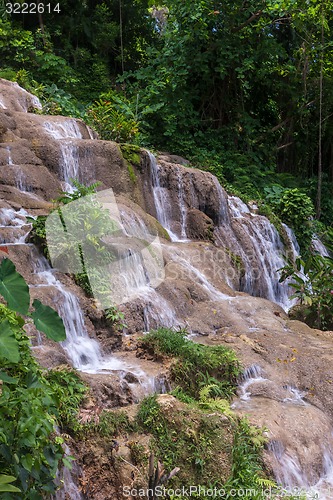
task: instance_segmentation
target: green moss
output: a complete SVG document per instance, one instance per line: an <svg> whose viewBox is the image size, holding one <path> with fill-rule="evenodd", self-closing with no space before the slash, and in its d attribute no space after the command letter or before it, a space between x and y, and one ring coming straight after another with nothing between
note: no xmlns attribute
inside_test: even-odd
<svg viewBox="0 0 333 500"><path fill-rule="evenodd" d="M225 247L225 250L235 268L240 272L242 276L245 274L245 267L242 258L238 255L234 253L227 247Z"/></svg>
<svg viewBox="0 0 333 500"><path fill-rule="evenodd" d="M124 144L120 144L120 148L123 158L129 163L134 166L139 167L141 162L141 158L140 154L141 150L138 146L130 144L122 143Z"/></svg>
<svg viewBox="0 0 333 500"><path fill-rule="evenodd" d="M137 416L137 421L142 430L152 435L150 446L155 455L162 461L165 468L169 472L176 467L180 467L180 471L172 481L172 487L178 487L185 484L209 484L213 482L225 482L230 477L232 462L232 423L226 419L221 419L220 415L206 413L197 408L193 408L170 398L166 405L160 404L157 396L153 395L145 398L141 404Z"/></svg>
<svg viewBox="0 0 333 500"><path fill-rule="evenodd" d="M131 164L127 162L127 168L129 175L131 181L135 184L137 179L136 180L136 175L133 168Z"/></svg>
<svg viewBox="0 0 333 500"><path fill-rule="evenodd" d="M122 156L127 167L128 173L131 181L134 185L137 180L135 172L134 167L140 167L141 162L141 158L140 153L141 151L139 147L131 144L123 143L119 145Z"/></svg>

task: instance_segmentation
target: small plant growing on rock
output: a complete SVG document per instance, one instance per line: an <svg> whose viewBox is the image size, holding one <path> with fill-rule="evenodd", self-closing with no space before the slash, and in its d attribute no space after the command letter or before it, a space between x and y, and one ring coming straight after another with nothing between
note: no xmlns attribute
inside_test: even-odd
<svg viewBox="0 0 333 500"><path fill-rule="evenodd" d="M159 357L168 356L176 358L171 367L171 376L174 382L180 386L186 394L192 397L198 398L200 387L210 384L214 385L214 390L221 396L228 398L233 394L240 368L239 363L233 351L223 346L208 346L195 343L187 339L185 331L176 331L165 328L161 328L147 334L141 341L141 346Z"/></svg>
<svg viewBox="0 0 333 500"><path fill-rule="evenodd" d="M177 474L180 470L180 467L175 467L170 473L166 473L161 463L158 461L156 468L154 466L154 455L152 452L149 458L149 470L148 493L148 498L151 500L155 500L159 497L156 494L156 488L164 484Z"/></svg>

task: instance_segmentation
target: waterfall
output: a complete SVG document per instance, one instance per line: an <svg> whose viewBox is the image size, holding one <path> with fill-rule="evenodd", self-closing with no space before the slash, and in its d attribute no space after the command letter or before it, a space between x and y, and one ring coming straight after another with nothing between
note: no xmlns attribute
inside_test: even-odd
<svg viewBox="0 0 333 500"><path fill-rule="evenodd" d="M240 377L239 386L238 385L239 396L241 400L246 401L250 399L251 393L248 389L251 385L262 382L267 380L263 375L263 371L259 365L252 365L246 369Z"/></svg>
<svg viewBox="0 0 333 500"><path fill-rule="evenodd" d="M276 492L276 496L297 495L307 499L316 498L322 500L331 500L333 488L333 431L330 420L318 409L306 400L307 393L292 385L279 386L279 382L269 379L260 365L254 364L246 368L239 378L238 397L234 399L231 407L247 414L251 413L261 417L265 415L271 420L270 437L267 447L268 452L278 488ZM322 425L322 433L317 427L318 440L317 444L319 451L318 464L316 473L308 463L301 462L308 456L303 452L307 449L308 443L303 441L308 438L307 432L311 432L311 426L318 426ZM276 400L283 406L280 414L274 412ZM298 429L298 419L309 424L303 430ZM280 417L285 424L281 429L277 421ZM287 418L290 411L292 416ZM310 457L312 450L308 450ZM296 435L299 431L300 435Z"/></svg>
<svg viewBox="0 0 333 500"><path fill-rule="evenodd" d="M331 500L333 489L333 450L329 448L324 448L322 458L322 472L318 481L314 482L310 476L302 468L297 457L290 455L281 442L273 439L268 445L268 449L273 456L276 462L275 473L277 483L282 486L285 492L289 494L303 494L306 499Z"/></svg>
<svg viewBox="0 0 333 500"><path fill-rule="evenodd" d="M167 231L172 241L179 241L177 234L172 231L171 226L171 216L170 212L171 204L171 200L169 195L169 191L167 186L162 186L160 178L160 171L156 159L154 155L148 151L150 161L151 175L151 182L153 191L153 195L155 206L156 214L156 218Z"/></svg>
<svg viewBox="0 0 333 500"><path fill-rule="evenodd" d="M55 494L52 498L55 500L82 500L83 497L75 481L81 475L81 471L74 460L72 464L72 470L66 467L62 467L62 469L57 471L56 483L59 488ZM71 451L67 444L63 445L65 456L71 456ZM74 478L73 476L77 476Z"/></svg>
<svg viewBox="0 0 333 500"><path fill-rule="evenodd" d="M84 323L82 311L75 295L64 288L60 281L56 279L50 266L45 258L36 254L33 260L34 270L41 283L32 286L38 287L45 286L50 286L55 288L59 296L57 302L59 315L63 318L66 331L66 340L60 344L67 353L74 367L83 371L97 371L100 369L102 357L98 343L89 337Z"/></svg>
<svg viewBox="0 0 333 500"><path fill-rule="evenodd" d="M227 196L216 177L209 173L175 164L158 163L153 155L148 152L150 163L150 210L169 233L172 243L164 243L162 259L168 251L167 265L174 264L177 272L174 283L169 275L156 288L152 284L160 279L141 254L152 242L152 235L143 216L127 207L120 209L119 226L122 230L104 240L109 249L114 244L119 258L111 269L117 276L113 282L114 291L120 302L126 302L125 311L142 320L139 328L147 331L158 326L174 327L178 325L191 325L195 333L216 333L215 342L225 335L226 341L238 341L241 328L239 318L247 320L237 308L242 301L253 308L250 325L247 332L249 336L262 326L255 314L267 314L273 332L277 322L284 320L277 310L275 318L266 302L252 301L242 295L228 296L225 273L220 276L209 266L216 256L212 251L211 260L195 262L195 254L200 257L213 248L231 257L225 261L231 268L236 259L241 260L243 274L237 271L235 289L269 299L287 308L290 304L288 284L280 284L277 269L284 266L287 255L294 259L300 252L295 236L288 226L282 225L289 240L287 249L275 227L264 217L253 213L247 205L235 196ZM141 369L136 358L126 351L110 355L103 352L98 340L89 337L89 323L85 321L78 297L62 283L59 273L25 241L29 227L25 220L26 212L5 208L0 208L1 238L6 245L21 245L20 251L25 258L28 252L34 268L31 291L37 293L43 289L58 311L65 324L67 338L61 345L74 367L90 374L116 374L122 383L127 384L138 397L155 390L158 382ZM88 128L84 131L83 124L73 119L50 117L44 123L44 132L54 141L59 160L58 172L63 182L68 184L71 178L85 180L84 164L94 165L95 149L88 147L94 135ZM275 390L277 402L288 415L290 408L304 411L305 418L299 421L311 424L311 406L305 392L285 379L280 387L269 378L269 371L254 363L245 371L239 381L237 408L255 409L269 400L267 392ZM298 485L308 490L317 488L322 498L328 498L323 491L333 483L333 454L329 445L325 446L325 427L322 450L323 462L321 476L314 479L303 467L301 456L277 439L272 439L268 452L276 459L276 478L286 487ZM204 221L213 221L215 229L209 242L203 240L200 233L197 241L189 240L190 220L199 221L201 216ZM257 342L254 334L252 360L265 359L265 355L260 358L260 338ZM13 146L7 146L9 166L13 166L12 152L15 162L19 156ZM18 189L28 189L23 170L16 180ZM237 322L230 321L229 309L234 305ZM75 498L76 492L64 489L63 495ZM269 331L262 328L257 337L269 335ZM63 478L71 487L72 480L70 475ZM43 349L43 340L35 349ZM86 150L82 143L88 137ZM314 247L320 248L319 242L314 242ZM91 161L84 156L91 153ZM182 308L181 301L189 303ZM216 257L217 269L221 264ZM253 346L249 342L248 353Z"/></svg>
<svg viewBox="0 0 333 500"><path fill-rule="evenodd" d="M314 251L323 257L328 257L330 256L328 251L327 249L320 239L316 236L312 239L311 245Z"/></svg>
<svg viewBox="0 0 333 500"><path fill-rule="evenodd" d="M64 139L81 139L83 138L78 125L75 119L66 118L61 121L54 122L44 121L44 127L49 134L52 138L57 140Z"/></svg>
<svg viewBox="0 0 333 500"><path fill-rule="evenodd" d="M10 235L5 234L2 242L9 246L18 245L28 248L30 253L30 261L33 269L34 283L29 285L31 289L40 289L44 287L50 289L58 312L64 323L66 334L66 340L61 345L71 361L74 368L87 373L112 373L116 371L122 377L129 373L133 374L138 383L133 385L133 393L152 392L155 386L154 377L149 376L141 369L114 356L104 356L97 340L90 338L84 321L83 312L76 296L71 292L56 278L55 273L45 258L38 253L33 245L24 243L25 239L31 228L31 224L26 224L25 217L30 214L24 210L16 211L9 208L1 208L0 213L0 227L11 231ZM39 347L43 349L43 344L39 341Z"/></svg>
<svg viewBox="0 0 333 500"><path fill-rule="evenodd" d="M287 251L276 228L269 221L266 217L251 213L249 207L236 196L227 197L216 177L204 172L211 184L209 195L217 198L216 213L210 215L215 218L215 240L217 245L226 247L242 260L244 268L244 275L239 285L240 290L255 296L263 297L279 304L286 310L291 306L290 297L292 292L287 282L279 283L280 276L277 270L283 267L286 263ZM187 168L174 165L167 167L158 163L154 155L148 152L153 197L157 219L167 231L173 242L181 242L188 241L186 231L187 216L189 208L205 210L209 201L203 199L195 184L195 174L201 176L203 171L194 171ZM295 258L299 253L299 248L294 234L288 226L284 225L285 232L289 241L288 249L291 253L287 257ZM186 190L184 181L186 177Z"/></svg>
<svg viewBox="0 0 333 500"><path fill-rule="evenodd" d="M287 311L292 305L289 298L292 292L287 282L279 283L280 276L277 271L285 265L287 252L278 232L266 217L252 214L245 211L240 204L235 205L232 199L231 220L231 225L223 224L216 229L215 234L219 245L229 247L232 252L240 257L243 264L245 273L240 284L240 290L254 296L262 297L277 303ZM292 232L289 227L287 233L289 240L288 247L295 258L299 253L299 248Z"/></svg>
<svg viewBox="0 0 333 500"><path fill-rule="evenodd" d="M226 300L231 301L233 298L219 291L207 278L203 273L188 260L186 258L186 254L179 252L175 251L172 257L172 261L181 265L183 272L183 277L192 277L195 282L199 284L206 293L209 300L215 301Z"/></svg>
<svg viewBox="0 0 333 500"><path fill-rule="evenodd" d="M20 191L25 192L29 192L30 190L30 188L27 182L27 178L22 169L18 169L16 172L16 186Z"/></svg>
<svg viewBox="0 0 333 500"><path fill-rule="evenodd" d="M245 213L246 214L250 214L250 210L248 206L238 197L234 196L228 196L228 204L231 217L236 218L243 218Z"/></svg>
<svg viewBox="0 0 333 500"><path fill-rule="evenodd" d="M8 153L8 165L13 165L13 162L11 154L11 150L9 146L7 146L6 149Z"/></svg>
<svg viewBox="0 0 333 500"><path fill-rule="evenodd" d="M60 170L59 175L64 184L63 183L63 188L69 192L73 191L71 183L71 179L80 180L80 161L78 148L73 140L84 139L76 120L72 119L66 119L60 122L44 122L44 127L46 131L51 137L59 142L61 157L59 166Z"/></svg>
<svg viewBox="0 0 333 500"><path fill-rule="evenodd" d="M52 286L58 294L57 305L58 313L63 319L66 331L66 340L61 344L76 369L88 373L113 373L114 371L125 374L129 372L134 374L138 380L140 386L144 386L148 392L152 392L154 387L154 379L146 375L140 368L131 365L119 359L115 356L104 356L96 339L90 338L84 322L82 309L80 307L77 297L63 286L61 282L57 280L52 269L45 258L35 254L33 260L34 270L41 283L31 287Z"/></svg>

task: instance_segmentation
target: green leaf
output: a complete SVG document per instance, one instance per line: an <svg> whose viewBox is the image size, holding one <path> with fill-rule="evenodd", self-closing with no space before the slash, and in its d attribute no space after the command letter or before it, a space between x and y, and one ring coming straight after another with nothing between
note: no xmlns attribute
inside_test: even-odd
<svg viewBox="0 0 333 500"><path fill-rule="evenodd" d="M0 475L0 492L16 492L20 493L21 491L20 489L12 485L8 484L14 481L16 481L16 479L14 476L6 475Z"/></svg>
<svg viewBox="0 0 333 500"><path fill-rule="evenodd" d="M21 490L18 488L12 485L8 484L3 484L5 485L0 484L0 492L16 492L21 493Z"/></svg>
<svg viewBox="0 0 333 500"><path fill-rule="evenodd" d="M8 303L9 308L24 315L28 313L30 298L29 289L23 277L17 272L14 264L8 259L6 258L2 260L0 267L0 293Z"/></svg>
<svg viewBox="0 0 333 500"><path fill-rule="evenodd" d="M14 476L6 475L0 475L0 484L5 484L10 483L16 481L16 478Z"/></svg>
<svg viewBox="0 0 333 500"><path fill-rule="evenodd" d="M18 363L19 359L20 359L19 346L12 329L8 320L4 320L0 325L0 357L8 359L11 363Z"/></svg>
<svg viewBox="0 0 333 500"><path fill-rule="evenodd" d="M21 462L24 468L30 472L31 472L33 466L33 462L34 462L33 458L31 454L28 454L21 458Z"/></svg>
<svg viewBox="0 0 333 500"><path fill-rule="evenodd" d="M73 460L75 460L74 457L66 456L68 457L63 457L62 461L63 461L64 466L70 470L71 470L73 466L72 461Z"/></svg>
<svg viewBox="0 0 333 500"><path fill-rule="evenodd" d="M35 310L31 315L33 319L35 325L38 330L46 334L48 338L58 342L66 339L66 334L64 325L62 320L56 311L50 307L41 303L38 299L35 299L33 303Z"/></svg>
<svg viewBox="0 0 333 500"><path fill-rule="evenodd" d="M16 384L18 383L18 379L16 378L10 377L7 373L0 371L0 380L1 380L6 383L11 384Z"/></svg>

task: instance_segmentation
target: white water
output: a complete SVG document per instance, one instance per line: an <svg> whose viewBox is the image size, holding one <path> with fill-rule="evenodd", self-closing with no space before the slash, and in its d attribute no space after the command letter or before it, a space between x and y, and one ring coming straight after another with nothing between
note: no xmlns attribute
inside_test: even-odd
<svg viewBox="0 0 333 500"><path fill-rule="evenodd" d="M66 340L61 344L75 368L88 373L110 373L117 371L122 379L129 372L135 376L139 383L136 391L133 385L133 392L151 392L155 389L154 377L148 377L140 368L130 365L114 356L104 356L97 341L89 337L84 321L82 309L76 296L64 287L55 275L47 260L36 252L33 246L24 244L25 239L31 228L23 236L19 233L15 237L15 232L27 225L26 220L27 212L22 209L18 212L9 208L2 208L0 212L0 227L14 229L14 243L5 243L9 245L19 245L28 246L32 249L31 261L38 283L29 287L33 288L48 287L54 290L52 293L55 298L56 307L63 320L66 331ZM165 311L165 307L161 306L161 316Z"/></svg>
<svg viewBox="0 0 333 500"><path fill-rule="evenodd" d="M63 187L71 192L71 179L80 180L80 164L79 151L77 146L71 139L81 139L83 138L76 120L72 119L65 119L60 122L44 122L44 127L48 134L54 139L59 141L60 153L61 153L60 170L59 174L61 179L65 184Z"/></svg>
<svg viewBox="0 0 333 500"><path fill-rule="evenodd" d="M241 258L245 270L245 274L241 282L240 290L254 296L262 297L270 300L278 304L286 310L290 308L292 304L288 297L293 293L287 282L279 283L280 274L276 272L286 264L286 251L281 239L275 227L265 217L253 215L246 215L247 212L240 212L239 204L236 204L237 211L233 208L232 212L237 216L231 218L231 225L223 224L215 231L218 243L222 246L227 246L237 255ZM288 234L290 238L289 246L291 250L291 257L298 255L298 247L292 231L289 228ZM236 233L233 224L233 220L237 221L238 228Z"/></svg>
<svg viewBox="0 0 333 500"><path fill-rule="evenodd" d="M210 176L219 199L218 227L215 231L218 243L222 246L226 246L242 259L245 270L245 275L242 279L240 290L253 295L263 297L277 303L287 310L291 307L290 297L292 291L287 282L279 283L280 274L276 271L286 265L286 251L282 241L276 229L266 217L253 215L250 211L249 207L238 198L234 196L227 197L216 177ZM184 192L183 175L191 175L186 171L182 172L180 167L174 166L177 182L177 199L179 220L175 221L172 217L172 199L169 191L169 187L165 179L166 173L153 155L148 152L150 162L152 189L157 219L168 232L173 242L187 241L186 229L187 211L189 206L199 206L198 198L191 178L188 183L189 187L189 200L187 200ZM294 234L289 227L284 226L289 240L289 248L292 254L287 256L294 259L299 253L299 248ZM239 230L236 234L232 223L236 219L242 228L241 238ZM181 227L176 232L174 228L177 224Z"/></svg>
<svg viewBox="0 0 333 500"><path fill-rule="evenodd" d="M82 473L74 460L72 463L72 471L66 467L62 467L61 471L57 471L56 483L59 488L54 497L55 500L82 500L83 497L80 491L75 482L73 475L79 476ZM71 455L71 452L67 444L63 444L66 457Z"/></svg>
<svg viewBox="0 0 333 500"><path fill-rule="evenodd" d="M246 204L239 198L235 196L228 196L228 204L230 212L230 215L234 218L243 218L245 213L246 214L251 214L250 210Z"/></svg>
<svg viewBox="0 0 333 500"><path fill-rule="evenodd" d="M11 150L9 146L7 146L6 149L8 153L8 165L13 165L13 162L11 154Z"/></svg>
<svg viewBox="0 0 333 500"><path fill-rule="evenodd" d="M151 179L152 187L156 213L156 218L167 231L172 241L179 241L177 234L172 231L171 226L171 213L170 215L171 200L168 188L161 185L160 177L159 166L154 155L148 151L149 159L150 157Z"/></svg>
<svg viewBox="0 0 333 500"><path fill-rule="evenodd" d="M25 192L29 192L30 190L30 186L28 185L27 178L23 171L20 168L16 173L16 186L20 191Z"/></svg>
<svg viewBox="0 0 333 500"><path fill-rule="evenodd" d="M35 266L35 271L42 283L36 286L50 286L56 289L58 293L57 307L59 315L63 318L66 331L66 340L61 344L75 368L81 371L89 373L111 373L114 371L131 371L140 381L140 383L147 385L153 385L153 380L148 380L146 375L139 369L131 366L113 356L105 357L102 353L99 344L96 340L89 337L84 321L83 314L76 296L67 290L55 276L53 271L44 257L37 257L34 262Z"/></svg>
<svg viewBox="0 0 333 500"><path fill-rule="evenodd" d="M255 217L251 226L245 226L249 229L249 234L254 246L257 250L264 274L261 278L266 282L267 290L265 298L282 305L282 307L289 307L289 289L287 285L279 284L279 277L277 270L284 266L285 262L282 256L283 255L284 247L276 228L266 219L261 217Z"/></svg>
<svg viewBox="0 0 333 500"><path fill-rule="evenodd" d="M329 253L327 249L320 239L318 237L314 237L312 240L311 244L316 253L323 257L329 257Z"/></svg>
<svg viewBox="0 0 333 500"><path fill-rule="evenodd" d="M228 300L230 301L234 298L223 293L216 288L198 268L193 265L190 261L186 259L184 252L177 252L176 250L172 256L172 261L180 265L182 269L180 276L175 276L175 278L180 278L191 277L198 284L199 284L206 293L209 299L213 301Z"/></svg>
<svg viewBox="0 0 333 500"><path fill-rule="evenodd" d="M287 396L282 400L285 402L289 402L294 404L303 405L307 405L307 404L304 400L305 395L306 397L306 393L305 391L301 391L295 387L293 386L287 385L285 388L287 392Z"/></svg>
<svg viewBox="0 0 333 500"><path fill-rule="evenodd" d="M54 121L50 122L46 121L44 123L44 127L49 134L54 139L71 139L69 138L77 139L81 139L83 138L76 120L67 118L60 121Z"/></svg>
<svg viewBox="0 0 333 500"><path fill-rule="evenodd" d="M333 450L326 448L323 449L322 462L322 471L320 479L315 484L312 479L302 468L297 457L291 456L280 441L273 440L269 443L268 448L276 460L277 465L274 470L277 483L284 488L286 494L294 494L298 496L302 495L307 499L332 500L333 496Z"/></svg>
<svg viewBox="0 0 333 500"><path fill-rule="evenodd" d="M248 390L250 386L254 384L263 382L268 380L263 376L262 368L258 365L252 365L246 369L243 373L240 378L240 382L238 386L239 396L242 401L248 401L251 396L251 392Z"/></svg>
<svg viewBox="0 0 333 500"><path fill-rule="evenodd" d="M279 494L283 494L281 498L285 496L294 494L302 498L324 500L332 500L333 496L333 449L325 441L332 442L327 436L323 436L322 447L322 463L321 472L319 480L315 480L310 471L305 471L300 463L298 456L285 447L283 443L276 439L270 440L268 444L268 450L275 460L274 470L275 479L280 488L276 493L275 498L280 498ZM238 393L239 399L234 401L231 408L243 408L250 412L252 398L251 389L255 384L266 384L266 388L270 385L277 387L274 382L265 377L263 370L260 366L254 364L247 368L239 378ZM303 400L307 393L293 386L288 385L281 388L285 393L285 397L279 400L289 405L306 407L310 408L310 404ZM265 397L270 397L267 393Z"/></svg>
<svg viewBox="0 0 333 500"><path fill-rule="evenodd" d="M185 206L184 188L183 184L183 180L182 176L181 171L178 167L177 169L178 193L178 202L180 209L180 221L181 227L180 236L180 240L186 240L187 238L186 228L187 214L187 210Z"/></svg>
<svg viewBox="0 0 333 500"><path fill-rule="evenodd" d="M289 248L291 251L291 256L289 255L293 261L300 255L300 247L297 241L295 234L291 228L285 224L283 223L282 225L284 229L285 230L289 240Z"/></svg>

